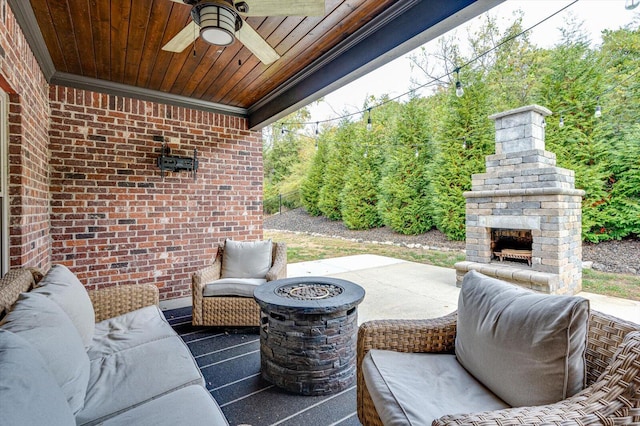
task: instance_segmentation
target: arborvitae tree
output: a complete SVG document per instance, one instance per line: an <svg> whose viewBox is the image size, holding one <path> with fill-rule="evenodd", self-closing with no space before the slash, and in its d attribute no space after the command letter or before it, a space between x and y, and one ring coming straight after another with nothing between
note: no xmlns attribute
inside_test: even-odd
<svg viewBox="0 0 640 426"><path fill-rule="evenodd" d="M609 174L605 183L605 189L608 194L607 201L596 207L602 212L602 223L597 223L601 227L591 230L590 239L618 239L633 235L640 236L640 123L638 119L640 115L640 92L638 64L640 60L640 19L633 26L615 31L604 31L603 44L600 50L600 63L606 66L605 85L607 91L600 96L602 111L599 128L602 140L607 142L602 145L608 151L607 170Z"/></svg>
<svg viewBox="0 0 640 426"><path fill-rule="evenodd" d="M602 119L594 117L595 106L602 101L597 98L604 91L603 81L604 71L597 55L590 48L590 44L579 24L570 21L564 28L561 43L548 52L546 56L546 71L540 77L540 103L554 112L553 116L547 117L546 138L546 150L556 153L558 166L575 171L576 187L586 191L582 206L582 228L583 238L593 241L598 240L604 217L601 205L606 203L608 197L606 182L608 178L607 149L602 138ZM561 118L564 126L558 125Z"/></svg>
<svg viewBox="0 0 640 426"><path fill-rule="evenodd" d="M341 220L341 193L343 189L345 181L345 171L349 169L350 154L354 142L355 124L344 120L335 131L333 141L329 145L323 185L319 193L318 206L324 216L332 220Z"/></svg>
<svg viewBox="0 0 640 426"><path fill-rule="evenodd" d="M493 123L487 118L492 112L488 103L489 91L480 78L474 79L471 71L465 75L465 81L474 83L465 85L463 97L456 97L454 88L450 89L448 100L443 119L443 125L437 139L436 158L431 177L431 188L434 206L433 213L437 228L453 240L464 240L466 234L465 219L466 214L464 192L471 189L471 174L485 172L485 156L494 152L494 136Z"/></svg>
<svg viewBox="0 0 640 426"><path fill-rule="evenodd" d="M361 125L356 134L357 138L351 154L350 168L345 172L345 184L341 194L342 204L341 214L344 224L350 229L368 229L382 226L382 221L377 211L378 195L378 187L383 159L379 143L383 129L380 124L376 124L371 130L367 130L365 126Z"/></svg>
<svg viewBox="0 0 640 426"><path fill-rule="evenodd" d="M318 206L320 191L324 184L325 169L326 169L329 145L331 138L331 131L327 130L319 134L316 143L317 149L313 158L309 171L301 185L301 195L302 205L311 216L319 216L323 213Z"/></svg>
<svg viewBox="0 0 640 426"><path fill-rule="evenodd" d="M397 232L404 234L418 234L426 232L433 227L432 212L432 200L428 197L429 177L429 170L432 165L432 150L429 125L423 99L414 97L402 107L392 138L389 142L387 158L380 186L379 212L385 224Z"/></svg>

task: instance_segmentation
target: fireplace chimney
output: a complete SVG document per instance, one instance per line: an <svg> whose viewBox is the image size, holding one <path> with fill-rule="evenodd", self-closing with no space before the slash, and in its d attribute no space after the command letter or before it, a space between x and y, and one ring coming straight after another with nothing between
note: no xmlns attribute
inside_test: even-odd
<svg viewBox="0 0 640 426"><path fill-rule="evenodd" d="M545 150L545 117L552 113L540 105L531 105L489 116L495 123L496 154L485 157L486 172L472 175L472 191L465 192L466 204L466 261L455 264L458 286L468 270L473 270L545 293L560 294L575 294L581 290L582 267L581 204L584 191L575 189L574 171L556 167L556 155ZM495 236L502 236L502 241L498 242Z"/></svg>

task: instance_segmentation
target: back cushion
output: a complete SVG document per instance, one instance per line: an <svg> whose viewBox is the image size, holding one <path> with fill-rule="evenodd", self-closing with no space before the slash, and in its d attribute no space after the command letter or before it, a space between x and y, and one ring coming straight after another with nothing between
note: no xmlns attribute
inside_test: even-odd
<svg viewBox="0 0 640 426"><path fill-rule="evenodd" d="M474 376L495 394L512 406L535 406L557 402L575 394L584 388L586 377L585 355L589 312L589 301L581 297L559 296L537 294L511 284L485 276L475 271L469 271L464 278L459 298L456 349L456 355L460 363Z"/></svg>
<svg viewBox="0 0 640 426"><path fill-rule="evenodd" d="M272 240L246 242L246 241L239 242L226 239L222 259L221 278L260 278L264 279L272 264Z"/></svg>
<svg viewBox="0 0 640 426"><path fill-rule="evenodd" d="M76 425L75 420L62 391L45 365L42 357L34 347L21 337L8 331L0 329L0 377L2 381L0 388L0 424L8 426L35 425Z"/></svg>
<svg viewBox="0 0 640 426"><path fill-rule="evenodd" d="M89 379L90 365L88 356L76 329L69 318L56 303L41 294L22 293L13 308L4 319L0 327L18 335L35 347L42 357L57 383L62 390L73 413L77 413L84 405L84 400Z"/></svg>
<svg viewBox="0 0 640 426"><path fill-rule="evenodd" d="M85 347L89 347L92 340L95 327L95 315L92 303L85 288L75 275L65 265L54 265L47 273L38 284L38 287L33 292L45 295L58 304L69 317L78 331Z"/></svg>

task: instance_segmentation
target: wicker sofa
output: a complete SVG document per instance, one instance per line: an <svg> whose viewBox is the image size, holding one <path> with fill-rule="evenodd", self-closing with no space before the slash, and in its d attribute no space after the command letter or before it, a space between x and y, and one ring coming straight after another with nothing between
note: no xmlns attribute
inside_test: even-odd
<svg viewBox="0 0 640 426"><path fill-rule="evenodd" d="M402 374L410 378L401 385L410 389L405 394L414 394L413 407L406 407L402 397L386 405L398 404L403 416L410 411L414 417L411 421L383 421L380 417L388 419L388 408L368 389L367 380L377 386L367 375L366 364L372 354L378 351L395 354L396 358L418 354L452 354L457 353L456 338L459 331L459 311L440 318L421 320L377 320L364 323L359 330L357 348L357 409L359 418L363 425L402 424L423 425L541 425L589 425L593 424L614 425L640 424L640 326L594 311L590 311L586 328L586 348L582 350L586 371L582 390L571 396L553 403L534 406L506 406L499 409L492 408L464 412L469 399L460 392L456 393L430 389L430 385L415 389L419 379L414 371ZM422 411L429 400L440 398L432 406L449 406L451 400L458 410L430 416ZM415 358L410 361L415 364L395 362L388 370L412 367L418 362ZM447 373L440 371L438 379L447 380ZM523 366L531 361L524 356L519 362ZM506 365L501 375L507 376L511 373ZM520 391L528 392L527 386L522 386ZM427 355L424 362L432 358Z"/></svg>
<svg viewBox="0 0 640 426"><path fill-rule="evenodd" d="M0 281L0 376L3 384L0 388L2 424L11 425L41 424L62 425L157 425L196 424L229 425L222 412L205 387L204 379L188 348L167 322L158 306L158 289L152 285L125 285L87 292L78 279L64 266L56 265L43 276L38 271L23 269L10 270Z"/></svg>
<svg viewBox="0 0 640 426"><path fill-rule="evenodd" d="M238 292L229 292L223 291L219 294L211 295L206 294L206 287L221 280L225 251L225 243L218 243L216 256L213 263L205 268L197 271L192 276L192 325L197 326L260 326L260 308L253 298L253 290L255 286L260 284L255 282L240 286L245 288ZM261 282L271 281L287 277L287 248L284 242L271 242L271 265Z"/></svg>

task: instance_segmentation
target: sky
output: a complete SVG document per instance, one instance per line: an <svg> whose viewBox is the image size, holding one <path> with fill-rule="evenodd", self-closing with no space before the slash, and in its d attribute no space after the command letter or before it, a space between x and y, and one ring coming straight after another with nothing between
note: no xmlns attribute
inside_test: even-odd
<svg viewBox="0 0 640 426"><path fill-rule="evenodd" d="M407 93L411 88L411 68L409 58L410 52L324 97L324 101L310 104L311 117L310 122L327 120L344 114L362 110L366 98L370 96L380 96L387 93L391 98ZM559 38L560 28L570 14L584 22L584 29L590 32L592 43L596 45L602 41L600 35L603 29L617 29L631 22L640 12L640 6L633 10L625 9L625 0L580 0L563 12L550 19L529 32L530 40L539 47L552 47ZM573 0L508 0L488 12L498 17L502 30L511 22L515 11L521 9L524 13L522 26L526 29L573 2ZM453 30L461 37L466 37L467 31L480 24L483 19L481 15ZM438 40L433 40L424 46L427 50L435 49Z"/></svg>

